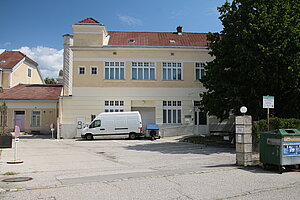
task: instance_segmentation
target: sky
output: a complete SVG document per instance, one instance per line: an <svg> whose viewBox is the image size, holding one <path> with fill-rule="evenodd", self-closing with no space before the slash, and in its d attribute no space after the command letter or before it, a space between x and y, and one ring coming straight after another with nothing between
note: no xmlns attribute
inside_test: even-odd
<svg viewBox="0 0 300 200"><path fill-rule="evenodd" d="M106 26L107 30L112 31L129 31L152 32L174 32L179 25L183 27L183 32L195 32L199 33L212 32L220 32L223 28L219 18L219 14L217 8L226 2L226 0L122 0L0 0L0 53L4 51L18 50L22 52L38 63L43 77L56 78L63 65L63 34L73 34L71 25L76 23L88 17L92 17Z"/></svg>

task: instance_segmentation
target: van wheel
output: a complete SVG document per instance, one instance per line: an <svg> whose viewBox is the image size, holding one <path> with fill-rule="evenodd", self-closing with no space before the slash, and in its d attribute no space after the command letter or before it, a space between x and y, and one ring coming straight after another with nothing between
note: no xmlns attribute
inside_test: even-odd
<svg viewBox="0 0 300 200"><path fill-rule="evenodd" d="M89 140L93 140L93 135L91 134L86 134L86 139Z"/></svg>
<svg viewBox="0 0 300 200"><path fill-rule="evenodd" d="M133 140L136 139L136 134L134 133L130 133L129 135L129 139Z"/></svg>

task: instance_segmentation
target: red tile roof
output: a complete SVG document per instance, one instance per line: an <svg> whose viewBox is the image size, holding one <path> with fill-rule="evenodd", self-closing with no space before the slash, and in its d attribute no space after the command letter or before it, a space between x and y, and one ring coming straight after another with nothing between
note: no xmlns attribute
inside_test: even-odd
<svg viewBox="0 0 300 200"><path fill-rule="evenodd" d="M3 93L0 93L0 100L58 100L61 93L62 87L62 85L52 85L32 84L20 84L12 88L7 89L3 89Z"/></svg>
<svg viewBox="0 0 300 200"><path fill-rule="evenodd" d="M89 23L93 24L94 23L99 24L101 23L96 20L90 17L88 18L87 18L78 22L79 23L85 23L83 24Z"/></svg>
<svg viewBox="0 0 300 200"><path fill-rule="evenodd" d="M19 51L5 51L1 54L0 55L0 68L7 69L11 69L17 64L24 58L25 58L32 62L36 65L38 65L38 64L24 54Z"/></svg>
<svg viewBox="0 0 300 200"><path fill-rule="evenodd" d="M110 38L108 45L117 46L154 46L161 47L159 46L168 47L208 47L208 42L206 38L207 33L191 33L183 32L181 36L176 33L168 32L123 32L109 31ZM135 42L129 42L130 40Z"/></svg>

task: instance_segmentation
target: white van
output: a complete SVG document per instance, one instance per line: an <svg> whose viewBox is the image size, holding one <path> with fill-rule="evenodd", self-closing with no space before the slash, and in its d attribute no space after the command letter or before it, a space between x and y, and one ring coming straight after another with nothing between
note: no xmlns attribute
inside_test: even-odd
<svg viewBox="0 0 300 200"><path fill-rule="evenodd" d="M134 139L138 137L142 136L142 122L140 113L137 111L133 111L135 112L120 112L102 113L96 116L96 118L86 127L82 130L81 137L90 140L94 139L94 136L98 136L119 135L128 135L130 139Z"/></svg>

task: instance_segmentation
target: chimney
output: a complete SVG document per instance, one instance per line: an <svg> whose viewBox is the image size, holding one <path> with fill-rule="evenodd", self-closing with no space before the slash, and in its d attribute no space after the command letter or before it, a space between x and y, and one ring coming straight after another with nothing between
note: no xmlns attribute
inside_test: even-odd
<svg viewBox="0 0 300 200"><path fill-rule="evenodd" d="M182 26L178 26L177 29L177 33L178 35L182 35Z"/></svg>

